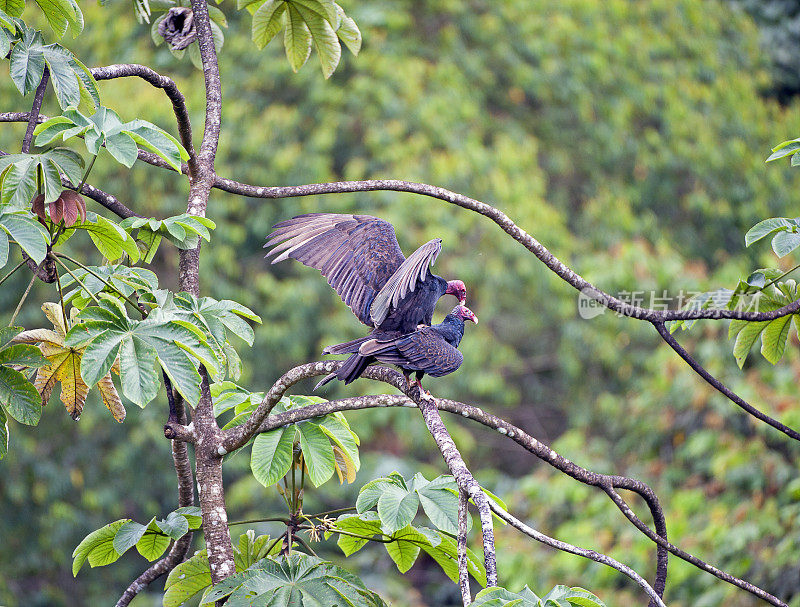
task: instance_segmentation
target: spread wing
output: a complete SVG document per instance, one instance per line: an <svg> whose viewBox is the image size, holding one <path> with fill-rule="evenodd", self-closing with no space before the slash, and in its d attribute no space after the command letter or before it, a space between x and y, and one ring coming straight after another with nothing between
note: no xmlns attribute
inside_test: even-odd
<svg viewBox="0 0 800 607"><path fill-rule="evenodd" d="M364 343L359 350L359 354L363 356L372 356L381 362L397 365L408 370L421 371L436 378L453 372L459 368L463 361L463 356L458 349L448 344L440 334L430 327L425 327L410 334L389 341L371 340Z"/></svg>
<svg viewBox="0 0 800 607"><path fill-rule="evenodd" d="M319 270L360 321L369 326L374 326L370 311L375 297L403 264L406 260L400 248L392 225L378 218L366 215L328 214L306 214L276 224L265 246L270 249L267 256L278 255L272 260L273 264L289 258L295 259L308 266Z"/></svg>
<svg viewBox="0 0 800 607"><path fill-rule="evenodd" d="M428 273L430 265L434 263L441 250L442 239L434 239L420 247L405 260L381 289L373 300L370 311L370 317L375 326L379 326L389 314L406 295L415 288L418 280L424 280Z"/></svg>

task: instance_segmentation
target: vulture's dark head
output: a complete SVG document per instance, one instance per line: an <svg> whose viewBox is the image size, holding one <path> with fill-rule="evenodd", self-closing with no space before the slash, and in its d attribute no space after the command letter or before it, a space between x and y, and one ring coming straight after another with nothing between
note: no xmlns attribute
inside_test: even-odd
<svg viewBox="0 0 800 607"><path fill-rule="evenodd" d="M466 288L464 282L460 280L453 280L447 282L447 288L444 294L450 294L456 296L459 301L459 304L463 306L466 301Z"/></svg>
<svg viewBox="0 0 800 607"><path fill-rule="evenodd" d="M465 321L469 320L478 325L478 319L476 315L467 307L462 305L458 305L452 310L451 314Z"/></svg>

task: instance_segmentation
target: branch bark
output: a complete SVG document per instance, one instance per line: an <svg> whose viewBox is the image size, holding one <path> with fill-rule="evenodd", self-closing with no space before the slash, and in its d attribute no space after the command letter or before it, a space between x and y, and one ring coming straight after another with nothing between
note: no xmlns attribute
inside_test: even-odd
<svg viewBox="0 0 800 607"><path fill-rule="evenodd" d="M222 474L222 458L218 450L222 435L215 418L206 369L201 366L201 398L195 410L193 423L196 435L195 461L199 495L202 512L204 538L206 543L212 581L215 585L235 572L232 546L227 521ZM220 77L206 0L191 0L204 75L206 104L204 131L199 153L196 157L196 170L190 171L190 189L186 213L205 217L209 195L214 179L214 164L219 138L222 106ZM182 290L199 297L199 264L200 244L194 249L181 251L179 261L179 283Z"/></svg>
<svg viewBox="0 0 800 607"><path fill-rule="evenodd" d="M651 488L643 482L625 476L600 474L586 469L565 458L518 427L475 406L446 399L438 399L439 409L479 423L506 436L553 467L582 483L602 489L632 524L657 545L657 565L653 588L659 596L663 596L667 574L667 554L671 553L724 581L745 590L777 607L787 607L781 600L751 583L731 575L668 542L665 518L657 497ZM404 395L372 395L335 400L291 410L268 418L260 407L261 422L255 433L265 432L294 423L338 411L357 410L380 407L415 407L414 402ZM294 368L283 375L269 391L265 402L278 401L288 388L304 379L327 374L338 370L341 360L308 363ZM654 521L655 531L645 524L618 493L619 489L635 492L646 502ZM384 367L373 366L366 369L364 377L393 385L402 391L406 385L400 374ZM250 437L243 438L231 429L226 432L223 445L232 439L244 445ZM191 430L187 429L185 440L191 440Z"/></svg>
<svg viewBox="0 0 800 607"><path fill-rule="evenodd" d="M469 578L467 554L468 503L468 497L463 491L459 491L458 523L457 546L457 557L459 572L459 584L462 597L463 606L467 607L471 604L472 600L469 582Z"/></svg>
<svg viewBox="0 0 800 607"><path fill-rule="evenodd" d="M49 68L45 66L40 82L36 89L31 111L29 115L28 122L21 148L23 153L29 154L33 138L33 135L38 119L46 88L49 81Z"/></svg>

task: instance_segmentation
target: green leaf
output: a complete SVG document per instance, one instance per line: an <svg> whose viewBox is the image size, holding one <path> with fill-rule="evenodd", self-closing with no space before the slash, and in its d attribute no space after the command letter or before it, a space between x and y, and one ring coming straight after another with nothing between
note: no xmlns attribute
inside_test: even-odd
<svg viewBox="0 0 800 607"><path fill-rule="evenodd" d="M294 72L296 72L306 63L311 51L312 40L310 31L306 23L296 8L291 4L287 4L284 35L284 42L287 59Z"/></svg>
<svg viewBox="0 0 800 607"><path fill-rule="evenodd" d="M133 334L131 337L120 342L119 354L122 391L126 397L141 407L152 400L157 395L160 385L160 380L155 368L157 356L154 348Z"/></svg>
<svg viewBox="0 0 800 607"><path fill-rule="evenodd" d="M429 543L426 537L420 533L410 525L391 534L394 541L384 544L389 555L395 563L402 574L409 570L417 559L422 545Z"/></svg>
<svg viewBox="0 0 800 607"><path fill-rule="evenodd" d="M352 460L356 470L360 469L360 461L357 440L357 438L353 431L339 419L333 416L325 416L319 422L320 429L328 436L330 440L341 448Z"/></svg>
<svg viewBox="0 0 800 607"><path fill-rule="evenodd" d="M39 163L33 156L19 155L12 155L21 158L2 173L2 203L21 209L27 207L36 193L37 187L37 174Z"/></svg>
<svg viewBox="0 0 800 607"><path fill-rule="evenodd" d="M771 218L762 221L750 228L745 236L745 243L747 247L761 239L777 231L782 230L791 229L793 224L788 220L784 218Z"/></svg>
<svg viewBox="0 0 800 607"><path fill-rule="evenodd" d="M138 149L134 138L129 134L125 132L114 132L112 133L107 133L105 137L105 146L109 153L120 163L129 168L133 166L138 156Z"/></svg>
<svg viewBox="0 0 800 607"><path fill-rule="evenodd" d="M147 529L141 538L136 544L137 551L145 558L150 561L153 561L161 556L170 544L170 538L162 533L154 521L149 524Z"/></svg>
<svg viewBox="0 0 800 607"><path fill-rule="evenodd" d="M83 29L83 16L76 2L72 2L69 0L35 0L43 12L49 24L59 37L64 35L69 28L72 32L74 37L78 35Z"/></svg>
<svg viewBox="0 0 800 607"><path fill-rule="evenodd" d="M126 253L133 262L137 261L139 257L139 251L133 238L120 226L102 216L87 212L87 220L73 225L74 229L87 231L94 245L103 256L111 262L121 258Z"/></svg>
<svg viewBox="0 0 800 607"><path fill-rule="evenodd" d="M470 604L470 607L543 607L541 600L532 592L526 587L519 593L513 593L501 587L492 587L484 589L477 594L474 602Z"/></svg>
<svg viewBox="0 0 800 607"><path fill-rule="evenodd" d="M210 569L206 551L204 550L176 566L167 578L164 590L163 607L179 607L192 597L212 584Z"/></svg>
<svg viewBox="0 0 800 607"><path fill-rule="evenodd" d="M458 496L448 489L433 487L429 485L417 491L420 503L428 517L435 526L445 532L454 534L458 533Z"/></svg>
<svg viewBox="0 0 800 607"><path fill-rule="evenodd" d="M23 39L16 43L10 54L10 74L12 80L22 95L26 95L36 89L41 80L45 66L45 60L42 51L43 46L41 36L37 33L30 39Z"/></svg>
<svg viewBox="0 0 800 607"><path fill-rule="evenodd" d="M567 604L582 607L606 607L604 603L595 595L579 587L569 587L562 585L556 586L542 598L545 607L552 605L562 605L566 602ZM533 594L526 586L523 592L527 591Z"/></svg>
<svg viewBox="0 0 800 607"><path fill-rule="evenodd" d="M245 571L235 574L217 585L202 598L201 605L207 605L228 597L226 604L233 606L258 605L291 605L295 607L326 607L334 605L353 607L387 607L378 595L368 590L356 576L332 564L301 553L295 552L285 557L268 557L261 560Z"/></svg>
<svg viewBox="0 0 800 607"><path fill-rule="evenodd" d="M80 86L81 82L73 69L72 56L68 51L60 52L61 46L47 46L44 51L44 57L50 72L51 79L58 103L62 110L72 106L77 106L80 102Z"/></svg>
<svg viewBox="0 0 800 607"><path fill-rule="evenodd" d="M339 12L340 24L336 32L338 36L347 47L354 55L358 55L360 51L362 43L362 38L361 33L354 20L345 14L337 4L337 9Z"/></svg>
<svg viewBox="0 0 800 607"><path fill-rule="evenodd" d="M772 241L772 247L778 258L783 257L790 253L800 245L800 233L792 232L779 232L774 237Z"/></svg>
<svg viewBox="0 0 800 607"><path fill-rule="evenodd" d="M189 531L189 523L187 518L175 512L171 512L164 520L155 521L157 527L173 540L177 540Z"/></svg>
<svg viewBox="0 0 800 607"><path fill-rule="evenodd" d="M318 13L311 10L299 2L295 1L291 5L290 10L295 8L304 20L313 40L319 56L323 74L326 79L332 75L339 63L341 56L341 49L338 37L328 21Z"/></svg>
<svg viewBox="0 0 800 607"><path fill-rule="evenodd" d="M174 512L182 516L186 519L190 529L199 529L202 523L201 510L199 506L188 506L176 509Z"/></svg>
<svg viewBox="0 0 800 607"><path fill-rule="evenodd" d="M25 5L25 0L2 0L0 3L0 7L8 16L13 17L20 17L24 11Z"/></svg>
<svg viewBox="0 0 800 607"><path fill-rule="evenodd" d="M381 524L375 512L368 512L358 516L354 515L344 515L336 521L335 528L341 530L371 538L373 535L382 535ZM340 534L338 539L337 544L343 552L345 556L349 556L359 550L370 541L366 539L343 534Z"/></svg>
<svg viewBox="0 0 800 607"><path fill-rule="evenodd" d="M91 567L108 564L115 561L120 555L113 549L113 541L117 532L129 519L123 519L111 523L87 535L74 550L72 555L73 559L72 572L75 577L88 557Z"/></svg>
<svg viewBox="0 0 800 607"><path fill-rule="evenodd" d="M252 40L259 49L263 49L275 36L283 27L283 16L286 9L286 3L282 0L266 0L256 11L253 15L252 22Z"/></svg>
<svg viewBox="0 0 800 607"><path fill-rule="evenodd" d="M800 140L796 139L783 142L772 149L773 153L767 158L765 162L773 161L784 157L794 153L800 148Z"/></svg>
<svg viewBox="0 0 800 607"><path fill-rule="evenodd" d="M300 442L305 464L308 470L309 477L315 487L319 487L333 475L334 469L334 455L330 442L322 430L312 422L305 421L297 425L300 435Z"/></svg>
<svg viewBox="0 0 800 607"><path fill-rule="evenodd" d="M113 539L113 547L116 552L121 555L136 544L146 532L148 525L143 525L134 521L129 520L120 527Z"/></svg>
<svg viewBox="0 0 800 607"><path fill-rule="evenodd" d="M0 349L0 364L5 365L18 365L30 368L37 368L48 364L48 360L43 356L38 348L32 345L24 344L17 344L6 348Z"/></svg>
<svg viewBox="0 0 800 607"><path fill-rule="evenodd" d="M32 426L37 425L41 416L42 400L37 390L22 373L9 368L0 366L0 403L11 417L20 423Z"/></svg>
<svg viewBox="0 0 800 607"><path fill-rule="evenodd" d="M377 510L385 533L390 534L409 525L416 514L419 504L417 492L405 490L393 484L387 484L378 501Z"/></svg>
<svg viewBox="0 0 800 607"><path fill-rule="evenodd" d="M4 232L3 238L7 243L6 232L37 264L43 261L47 253L47 246L49 238L44 227L27 212L0 212L0 231Z"/></svg>
<svg viewBox="0 0 800 607"><path fill-rule="evenodd" d="M781 359L784 353L791 323L792 315L788 315L770 322L767 326L762 335L762 342L761 353L770 363L775 364Z"/></svg>
<svg viewBox="0 0 800 607"><path fill-rule="evenodd" d="M254 476L260 483L266 487L273 485L281 479L291 469L293 441L295 434L295 426L290 426L263 433L257 435L253 443L251 457L251 469Z"/></svg>
<svg viewBox="0 0 800 607"><path fill-rule="evenodd" d="M175 171L181 172L181 162L189 159L188 153L176 139L165 131L150 123L143 120L134 120L124 125L123 132L131 137L138 145L155 153L167 162Z"/></svg>

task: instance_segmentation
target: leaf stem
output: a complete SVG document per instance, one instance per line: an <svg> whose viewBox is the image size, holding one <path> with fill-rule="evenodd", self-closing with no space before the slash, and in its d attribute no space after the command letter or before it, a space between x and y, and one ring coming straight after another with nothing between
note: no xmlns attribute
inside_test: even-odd
<svg viewBox="0 0 800 607"><path fill-rule="evenodd" d="M13 326L17 316L21 309L21 308L28 296L36 279L36 273L35 271L14 312L8 325L9 327ZM37 268L37 272L41 268L43 261Z"/></svg>
<svg viewBox="0 0 800 607"><path fill-rule="evenodd" d="M95 294L90 291L86 286L85 283L74 274L59 257L62 255L55 255L55 259L70 275L80 286L94 301L98 305L100 305L100 301Z"/></svg>
<svg viewBox="0 0 800 607"><path fill-rule="evenodd" d="M1 279L0 280L0 285L1 285L9 278L21 267L26 263L24 259L18 264Z"/></svg>
<svg viewBox="0 0 800 607"><path fill-rule="evenodd" d="M99 280L104 284L126 300L126 302L134 308L138 312L143 313L142 307L141 309L138 303L123 293L116 287L107 280L80 262L62 253L55 253L55 257L65 259L80 267Z"/></svg>
<svg viewBox="0 0 800 607"><path fill-rule="evenodd" d="M782 279L792 272L800 268L800 263L795 266L789 270L785 272L759 289L758 291L763 291L767 288L771 286L778 281Z"/></svg>
<svg viewBox="0 0 800 607"><path fill-rule="evenodd" d="M238 525L249 524L265 522L281 522L288 525L288 518L272 517L274 518L268 518L252 519L240 521L230 522L228 523L228 527Z"/></svg>
<svg viewBox="0 0 800 607"><path fill-rule="evenodd" d="M344 513L356 510L356 507L346 507L322 512L317 514L306 515L310 518L315 518L319 519L326 516L330 516Z"/></svg>
<svg viewBox="0 0 800 607"><path fill-rule="evenodd" d="M85 184L96 160L99 153L99 149L97 154L95 154L92 158L80 182L76 188L76 190L79 194L81 192L82 188Z"/></svg>
<svg viewBox="0 0 800 607"><path fill-rule="evenodd" d="M63 295L63 291L62 286L60 280L60 275L56 266L55 271L59 299L65 331L69 331L69 324L66 313Z"/></svg>
<svg viewBox="0 0 800 607"><path fill-rule="evenodd" d="M317 557L316 553L311 547L303 538L298 535L295 535L294 538L303 547L308 551L309 551L312 556Z"/></svg>

